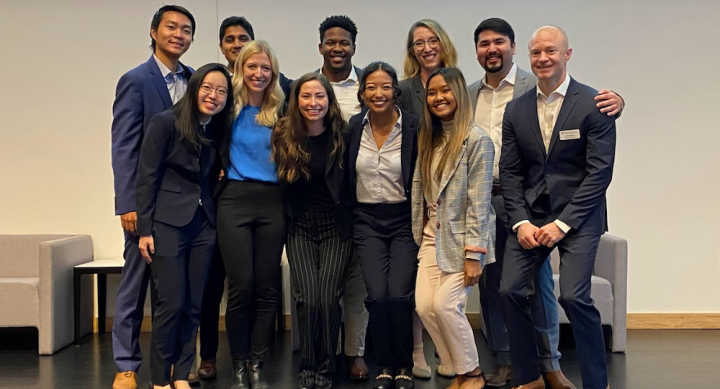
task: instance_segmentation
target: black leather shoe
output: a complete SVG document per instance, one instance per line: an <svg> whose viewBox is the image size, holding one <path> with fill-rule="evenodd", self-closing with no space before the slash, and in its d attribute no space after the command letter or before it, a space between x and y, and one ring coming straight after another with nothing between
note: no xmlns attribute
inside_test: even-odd
<svg viewBox="0 0 720 389"><path fill-rule="evenodd" d="M392 387L394 375L393 377L393 370L389 368L380 368L376 377L373 385L373 389L389 389Z"/></svg>
<svg viewBox="0 0 720 389"><path fill-rule="evenodd" d="M263 379L262 368L263 362L259 360L253 360L248 363L249 377L250 389L270 389Z"/></svg>
<svg viewBox="0 0 720 389"><path fill-rule="evenodd" d="M239 362L233 362L233 375L231 384L230 389L250 389L247 365L246 361Z"/></svg>
<svg viewBox="0 0 720 389"><path fill-rule="evenodd" d="M397 371L397 373L395 376L395 389L414 389L414 379L413 374L411 369L402 368Z"/></svg>

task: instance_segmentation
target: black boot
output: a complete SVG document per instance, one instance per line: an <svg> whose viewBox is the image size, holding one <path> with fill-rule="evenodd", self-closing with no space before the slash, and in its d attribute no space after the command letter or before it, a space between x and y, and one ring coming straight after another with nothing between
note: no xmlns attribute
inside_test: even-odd
<svg viewBox="0 0 720 389"><path fill-rule="evenodd" d="M263 378L262 369L263 362L259 360L253 360L248 363L249 376L249 380L251 389L269 389L269 386L265 382Z"/></svg>
<svg viewBox="0 0 720 389"><path fill-rule="evenodd" d="M248 369L246 361L241 361L239 362L233 362L233 376L231 384L230 389L250 389L248 378Z"/></svg>

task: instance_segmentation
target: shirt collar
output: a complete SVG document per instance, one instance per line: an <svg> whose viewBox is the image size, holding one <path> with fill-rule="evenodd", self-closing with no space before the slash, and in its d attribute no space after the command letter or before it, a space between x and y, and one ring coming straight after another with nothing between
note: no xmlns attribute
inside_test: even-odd
<svg viewBox="0 0 720 389"><path fill-rule="evenodd" d="M498 88L504 85L504 84L515 85L517 72L517 66L514 62L512 66L508 73L499 84ZM483 76L481 80L482 87L488 87L494 90L486 81L486 76Z"/></svg>
<svg viewBox="0 0 720 389"><path fill-rule="evenodd" d="M563 97L565 97L569 86L570 80L571 78L569 74L566 74L565 80L560 84L556 90L552 92L549 96L545 96L538 84L536 89L536 93L539 97L541 95L547 98L557 93Z"/></svg>
<svg viewBox="0 0 720 389"><path fill-rule="evenodd" d="M163 77L163 78L167 78L170 73L172 73L170 69L163 63L159 59L154 53L153 57ZM184 74L184 70L183 67L178 64L176 71L173 73L178 74Z"/></svg>
<svg viewBox="0 0 720 389"><path fill-rule="evenodd" d="M398 127L402 127L402 111L398 106L394 106L394 108L399 115L398 119L393 128ZM362 123L363 123L363 127L369 124L369 116L371 111L368 108L368 110L364 116Z"/></svg>
<svg viewBox="0 0 720 389"><path fill-rule="evenodd" d="M346 82L350 81L354 83L358 82L358 78L355 70L355 66L351 66L351 71L348 76L347 79L337 82L333 82L331 81L332 84L342 84ZM320 69L320 73L322 74L323 72L324 67Z"/></svg>

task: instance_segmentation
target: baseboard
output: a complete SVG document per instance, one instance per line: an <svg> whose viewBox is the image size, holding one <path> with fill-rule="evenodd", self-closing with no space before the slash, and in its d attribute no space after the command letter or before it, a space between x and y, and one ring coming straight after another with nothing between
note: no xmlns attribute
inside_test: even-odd
<svg viewBox="0 0 720 389"><path fill-rule="evenodd" d="M472 328L477 329L481 328L481 322L480 324L481 316L477 313L468 313L467 316ZM145 316L141 326L141 332L151 332L151 317ZM284 315L285 330L290 331L292 328L292 320L290 315ZM113 321L113 317L108 317L106 320L106 332L112 331ZM224 316L221 314L218 327L221 332L226 331ZM93 332L97 334L99 327L98 318L93 318Z"/></svg>
<svg viewBox="0 0 720 389"><path fill-rule="evenodd" d="M627 329L720 329L720 313L629 313L627 316ZM473 329L478 329L482 328L481 317L480 313L467 313L466 315ZM140 332L151 332L151 317L144 317ZM284 316L285 328L288 331L292 329L292 322L290 314ZM106 332L112 331L113 317L108 317L106 323ZM219 331L226 331L224 316L221 316L219 322ZM94 317L93 328L93 332L98 332L98 319Z"/></svg>
<svg viewBox="0 0 720 389"><path fill-rule="evenodd" d="M627 329L720 329L720 313L627 313Z"/></svg>

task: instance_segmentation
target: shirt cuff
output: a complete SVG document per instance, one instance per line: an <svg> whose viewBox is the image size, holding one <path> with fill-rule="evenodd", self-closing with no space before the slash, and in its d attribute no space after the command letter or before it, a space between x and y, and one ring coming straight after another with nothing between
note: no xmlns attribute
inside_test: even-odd
<svg viewBox="0 0 720 389"><path fill-rule="evenodd" d="M553 222L566 234L570 231L571 227L558 219L557 219Z"/></svg>
<svg viewBox="0 0 720 389"><path fill-rule="evenodd" d="M484 258L486 254L481 253L477 252L469 251L465 250L465 256L467 260L474 260L484 262Z"/></svg>
<svg viewBox="0 0 720 389"><path fill-rule="evenodd" d="M523 220L515 224L512 228L513 232L517 232L517 228L518 229L520 225L524 224L529 223L529 220Z"/></svg>

